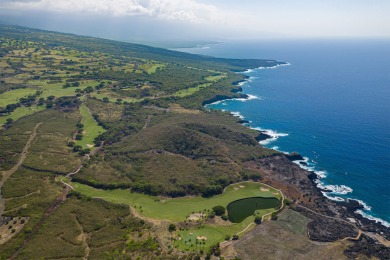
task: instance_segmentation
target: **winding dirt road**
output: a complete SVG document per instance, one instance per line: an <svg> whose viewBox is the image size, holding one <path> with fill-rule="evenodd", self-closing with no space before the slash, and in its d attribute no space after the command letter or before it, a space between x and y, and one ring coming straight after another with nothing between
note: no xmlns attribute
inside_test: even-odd
<svg viewBox="0 0 390 260"><path fill-rule="evenodd" d="M21 153L20 156L19 160L17 162L10 170L2 172L2 177L0 181L0 217L1 217L4 211L5 207L5 201L1 196L1 189L4 184L9 177L19 169L19 168L23 163L27 156L28 152L28 150L30 147L37 134L37 131L42 122L38 123L37 123L32 132Z"/></svg>

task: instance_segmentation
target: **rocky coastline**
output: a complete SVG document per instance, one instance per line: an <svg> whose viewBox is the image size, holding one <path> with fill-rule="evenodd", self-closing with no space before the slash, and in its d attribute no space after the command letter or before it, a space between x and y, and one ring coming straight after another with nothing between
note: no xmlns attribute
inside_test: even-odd
<svg viewBox="0 0 390 260"><path fill-rule="evenodd" d="M344 251L344 255L350 258L356 258L359 254L380 259L390 259L390 228L385 226L379 222L366 218L357 212L365 207L358 201L350 199L342 202L332 200L323 195L324 192L329 192L329 190L322 189L317 185L318 175L313 171L304 170L301 166L307 166L303 156L295 152L290 154L285 154L281 153L270 157L252 160L244 163L244 167L253 170L259 171L263 177L262 182L273 186L281 190L292 203L289 207L294 210L308 217L311 221L307 224L309 238L314 241L323 242L331 242L349 238L354 244ZM230 96L218 95L211 99L203 102L203 106L229 99L243 98L247 99L249 96L241 93L242 91L241 82L238 89L233 89L231 92L240 96ZM273 137L263 131L258 130L259 134L255 138L259 143ZM237 122L244 125L251 123L248 120L241 119ZM309 234L316 234L311 236Z"/></svg>
<svg viewBox="0 0 390 260"><path fill-rule="evenodd" d="M239 99L237 98L243 99L247 99L249 96L245 94L239 93L235 93L235 95L217 95L214 97L210 99L206 100L202 102L202 106L206 106L211 104L225 100L234 99Z"/></svg>
<svg viewBox="0 0 390 260"><path fill-rule="evenodd" d="M316 234L308 237L312 240L322 242L330 242L342 239L357 237L356 241L352 239L354 245L344 253L348 256L347 251L351 250L350 255L360 253L370 257L376 257L380 259L389 259L385 257L390 256L390 248L387 244L390 239L390 229L378 222L366 218L355 211L364 208L357 200L350 200L343 202L334 201L329 199L322 194L323 190L317 187L315 180L317 179L316 174L301 168L297 164L290 160L288 155L280 154L269 157L246 162L244 167L261 172L263 177L262 182L281 189L287 198L292 202L290 208L302 214L312 220L307 224L308 234ZM367 250L372 247L376 250Z"/></svg>

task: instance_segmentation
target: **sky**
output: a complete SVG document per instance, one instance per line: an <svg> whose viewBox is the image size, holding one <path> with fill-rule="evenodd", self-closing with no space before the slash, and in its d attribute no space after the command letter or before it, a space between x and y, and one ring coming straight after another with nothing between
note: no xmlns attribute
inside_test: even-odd
<svg viewBox="0 0 390 260"><path fill-rule="evenodd" d="M390 38L390 0L235 0L0 0L0 23L20 25L43 29L129 41L191 41L200 40L207 41L232 39L317 38Z"/></svg>

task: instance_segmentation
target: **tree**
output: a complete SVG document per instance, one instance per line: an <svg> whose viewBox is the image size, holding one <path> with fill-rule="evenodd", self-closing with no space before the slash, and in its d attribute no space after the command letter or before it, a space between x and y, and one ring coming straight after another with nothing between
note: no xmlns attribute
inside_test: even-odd
<svg viewBox="0 0 390 260"><path fill-rule="evenodd" d="M210 249L210 254L217 256L220 256L221 255L221 251L219 243L216 244L211 246Z"/></svg>
<svg viewBox="0 0 390 260"><path fill-rule="evenodd" d="M176 226L174 224L170 224L168 228L168 231L171 233L176 230Z"/></svg>
<svg viewBox="0 0 390 260"><path fill-rule="evenodd" d="M84 128L84 124L80 123L77 123L76 126L78 129L83 129Z"/></svg>
<svg viewBox="0 0 390 260"><path fill-rule="evenodd" d="M256 216L254 222L257 224L261 224L262 220L263 219L259 216Z"/></svg>
<svg viewBox="0 0 390 260"><path fill-rule="evenodd" d="M12 124L14 121L12 118L8 118L7 117L6 122L4 125L5 128L9 128Z"/></svg>
<svg viewBox="0 0 390 260"><path fill-rule="evenodd" d="M89 153L90 153L90 149L87 148L79 151L79 155L83 156Z"/></svg>
<svg viewBox="0 0 390 260"><path fill-rule="evenodd" d="M75 142L71 141L69 142L68 142L67 146L70 147L74 147L75 146Z"/></svg>
<svg viewBox="0 0 390 260"><path fill-rule="evenodd" d="M92 93L94 91L93 87L89 86L85 88L84 91L88 93Z"/></svg>
<svg viewBox="0 0 390 260"><path fill-rule="evenodd" d="M224 215L226 210L225 207L224 207L220 205L213 207L212 209L215 214L215 215L220 216Z"/></svg>
<svg viewBox="0 0 390 260"><path fill-rule="evenodd" d="M108 103L109 102L109 98L105 97L103 98L103 102Z"/></svg>
<svg viewBox="0 0 390 260"><path fill-rule="evenodd" d="M79 145L74 145L73 150L74 152L78 152L82 150L82 147Z"/></svg>
<svg viewBox="0 0 390 260"><path fill-rule="evenodd" d="M44 105L45 102L44 98L39 98L38 103L37 105L40 106Z"/></svg>

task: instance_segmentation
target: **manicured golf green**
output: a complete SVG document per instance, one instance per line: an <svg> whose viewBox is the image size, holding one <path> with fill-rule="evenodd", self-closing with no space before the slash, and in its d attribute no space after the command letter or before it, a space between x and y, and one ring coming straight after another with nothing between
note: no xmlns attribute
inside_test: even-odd
<svg viewBox="0 0 390 260"><path fill-rule="evenodd" d="M195 87L190 88L181 90L174 93L173 96L180 97L184 97L189 96L195 93L201 89L204 88L208 87L212 85L211 83L203 83L205 84L201 84Z"/></svg>
<svg viewBox="0 0 390 260"><path fill-rule="evenodd" d="M100 126L98 124L93 117L88 109L85 104L84 104L80 106L80 112L82 116L82 121L81 121L84 126L84 129L83 136L82 140L77 141L76 143L84 148L88 148L92 150L93 150L94 143L94 139L102 133L106 131Z"/></svg>
<svg viewBox="0 0 390 260"><path fill-rule="evenodd" d="M76 191L92 197L97 197L113 203L126 204L136 208L144 216L157 219L164 219L175 222L184 221L193 212L201 212L205 210L209 210L216 205L221 205L225 207L230 203L237 200L250 197L281 198L281 193L277 190L256 182L242 182L244 183L235 184L228 186L225 190L223 194L217 195L210 198L196 197L191 197L168 199L161 199L157 197L136 193L132 193L128 190L122 190L118 189L114 190L106 190L98 189L85 185L77 183L72 184Z"/></svg>
<svg viewBox="0 0 390 260"><path fill-rule="evenodd" d="M280 202L278 199L274 198L253 197L251 198L246 198L234 201L228 204L227 208L229 220L234 223L239 223L246 219L249 216L253 215L256 210L272 208L276 209L280 207Z"/></svg>
<svg viewBox="0 0 390 260"><path fill-rule="evenodd" d="M216 82L222 79L227 77L228 76L223 74L221 75L209 76L205 78L206 80L212 82Z"/></svg>
<svg viewBox="0 0 390 260"><path fill-rule="evenodd" d="M276 211L274 208L268 208L266 209L262 209L256 210L254 214L250 215L241 222L239 223L233 223L229 225L205 225L200 228L196 227L185 230L178 232L178 235L180 235L180 239L177 239L174 243L175 247L185 251L192 251L202 249L206 249L215 244L224 241L226 236L232 236L241 232L244 230L248 231L255 226L254 219L255 219L255 215L260 217L266 214ZM197 237L202 238L208 238L204 240L198 238L198 243L196 240Z"/></svg>
<svg viewBox="0 0 390 260"><path fill-rule="evenodd" d="M226 222L227 225L203 225L199 227L194 227L180 231L176 231L176 237L173 244L176 248L185 251L195 251L208 248L218 242L222 242L226 236L232 236L244 230L250 230L254 225L254 215L259 216L274 212L282 196L279 191L268 186L257 182L243 182L228 186L225 190L223 194L217 195L210 198L196 197L191 197L167 199L137 193L133 193L128 190L102 190L78 183L71 183L75 190L90 197L99 198L113 203L130 205L136 209L142 216L154 219L166 220L173 223L186 221L191 214L201 212L210 211L214 206L219 205L226 207L233 202L247 198L260 197L264 200L268 199L270 203L262 201L264 207L259 207L244 219L239 223L234 223ZM197 223L197 221L192 222Z"/></svg>

